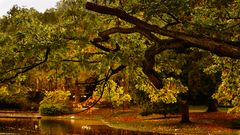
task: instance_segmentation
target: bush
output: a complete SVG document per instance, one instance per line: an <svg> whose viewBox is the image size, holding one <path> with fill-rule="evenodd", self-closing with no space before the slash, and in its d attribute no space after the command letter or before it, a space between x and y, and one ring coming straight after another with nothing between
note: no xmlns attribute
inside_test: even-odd
<svg viewBox="0 0 240 135"><path fill-rule="evenodd" d="M68 113L61 108L63 107L58 107L51 105L52 106L48 106L40 107L40 113L43 115L61 115L66 113Z"/></svg>
<svg viewBox="0 0 240 135"><path fill-rule="evenodd" d="M12 87L3 86L1 87L0 88L0 108L3 109L26 109L30 108L31 104L28 102L27 95L27 89L23 87L16 87L10 86Z"/></svg>
<svg viewBox="0 0 240 135"><path fill-rule="evenodd" d="M56 90L57 91L53 91L47 92L45 93L45 97L43 99L40 103L39 111L41 115L60 115L70 113L72 110L72 108L70 104L69 97L71 95L70 91Z"/></svg>

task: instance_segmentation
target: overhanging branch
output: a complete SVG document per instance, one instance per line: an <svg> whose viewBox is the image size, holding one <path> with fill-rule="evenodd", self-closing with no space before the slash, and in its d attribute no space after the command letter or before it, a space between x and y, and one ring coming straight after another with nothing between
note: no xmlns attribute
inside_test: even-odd
<svg viewBox="0 0 240 135"><path fill-rule="evenodd" d="M109 29L99 33L100 38L95 39L96 43L101 42L105 42L109 39L109 35L117 33L126 34L135 33L139 33L155 43L155 45L148 48L145 52L145 59L143 62L143 72L148 76L149 80L153 83L155 87L159 89L163 87L162 80L161 76L154 70L155 56L165 50L170 49L177 49L182 48L195 47L209 51L220 56L224 56L240 59L240 45L239 47L240 42L224 41L219 40L205 37L200 35L191 35L181 32L167 30L154 25L148 23L130 15L124 11L116 8L112 8L98 5L93 3L87 2L86 8L90 10L98 13L116 16L121 19L127 22L136 25L131 28L115 28ZM156 36L157 34L170 37L168 40L162 40ZM103 50L106 48L100 48L99 48ZM105 50L108 51L110 50Z"/></svg>
<svg viewBox="0 0 240 135"><path fill-rule="evenodd" d="M143 35L148 39L156 44L157 45L152 46L146 50L145 55L145 59L143 62L143 67L142 65L143 71L147 76L148 76L149 80L153 83L155 87L159 89L163 87L162 81L162 77L152 68L154 68L155 60L155 55L156 55L163 51L167 49L174 49L183 47L185 45L183 41L175 39L162 40L147 30L141 29L137 27L128 28L124 28L119 27L115 28L112 28L99 33L99 36L103 37L107 37L106 40L110 38L109 37L111 34L119 33L124 34L139 33Z"/></svg>
<svg viewBox="0 0 240 135"><path fill-rule="evenodd" d="M202 49L207 50L211 52L220 56L226 56L228 57L240 59L240 46L236 46L233 44L237 44L235 42L218 40L197 35L189 35L185 33L173 31L170 31L159 27L155 25L152 25L137 18L130 15L124 11L116 8L112 8L104 6L101 6L93 3L87 2L86 7L89 10L94 11L98 13L116 16L121 19L132 24L133 24L140 29L158 34L176 39L182 40L189 43L185 45L191 45L192 47L196 47ZM239 43L240 43L240 42L236 42Z"/></svg>
<svg viewBox="0 0 240 135"><path fill-rule="evenodd" d="M30 70L46 62L47 62L50 51L50 48L47 48L46 50L44 59L40 62L30 66L27 66L22 68L18 68L16 69L20 69L22 70L15 73L15 74L7 78L0 80L0 84L3 83L5 83L17 77L19 77L17 76L23 73L25 73Z"/></svg>

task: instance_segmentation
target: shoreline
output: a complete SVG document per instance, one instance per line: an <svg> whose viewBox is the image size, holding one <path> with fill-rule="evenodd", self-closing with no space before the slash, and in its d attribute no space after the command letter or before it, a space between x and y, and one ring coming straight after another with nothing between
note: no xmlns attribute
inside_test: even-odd
<svg viewBox="0 0 240 135"><path fill-rule="evenodd" d="M229 114L226 112L216 112L210 113L202 111L197 112L196 110L190 112L190 117L191 123L184 124L180 123L181 119L181 115L178 114L174 115L170 115L166 118L164 118L164 115L157 114L153 114L148 116L140 116L140 109L133 108L133 109L124 110L120 109L104 109L94 110L90 112L86 112L74 115L83 119L101 120L105 124L110 127L120 129L130 130L134 131L147 132L167 134L169 133L173 134L231 134L236 135L240 134L240 129L234 129L231 124L234 119L240 119L240 114Z"/></svg>
<svg viewBox="0 0 240 135"><path fill-rule="evenodd" d="M42 117L39 113L33 112L17 111L12 110L14 111L5 110L7 111L3 110L0 110L0 118L27 118L32 119L30 118L35 119L41 119Z"/></svg>
<svg viewBox="0 0 240 135"><path fill-rule="evenodd" d="M72 120L79 120L86 121L88 125L94 124L101 125L101 123L112 128L144 132L148 132L164 134L198 134L240 134L240 129L234 129L231 127L232 122L237 119L240 119L240 114L231 114L224 112L216 112L210 113L202 111L197 112L195 111L190 112L190 117L191 123L185 124L180 124L181 115L178 114L174 115L167 115L167 118L164 118L164 115L157 114L153 114L148 116L140 116L141 109L137 108L132 108L124 110L120 109L98 108L100 109L94 109L79 113L63 115L59 116L42 116L35 112L11 112L11 116L8 110L4 115L4 111L0 111L0 118L20 118L45 119L49 119Z"/></svg>

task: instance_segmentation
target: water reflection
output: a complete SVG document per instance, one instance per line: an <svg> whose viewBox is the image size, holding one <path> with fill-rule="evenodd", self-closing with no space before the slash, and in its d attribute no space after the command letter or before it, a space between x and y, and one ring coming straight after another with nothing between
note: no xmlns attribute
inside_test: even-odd
<svg viewBox="0 0 240 135"><path fill-rule="evenodd" d="M74 119L67 120L59 119L30 119L10 118L0 118L0 134L4 134L2 133L9 134L7 133L16 134L21 134L42 135L157 135L157 133L148 133L123 130L111 128L102 124L103 125L99 125L99 123L92 122L90 121Z"/></svg>
<svg viewBox="0 0 240 135"><path fill-rule="evenodd" d="M5 133L5 134L9 133L26 134L39 134L39 120L35 119L27 119L11 118L0 118L0 132L1 134Z"/></svg>

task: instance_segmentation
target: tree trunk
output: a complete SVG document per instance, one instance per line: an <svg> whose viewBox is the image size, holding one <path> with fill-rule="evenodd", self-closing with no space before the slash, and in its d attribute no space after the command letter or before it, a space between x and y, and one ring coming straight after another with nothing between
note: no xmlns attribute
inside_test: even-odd
<svg viewBox="0 0 240 135"><path fill-rule="evenodd" d="M128 73L127 75L125 72L124 77L122 84L123 83L124 94L128 94L129 92L129 80ZM129 105L128 102L124 102L123 105L123 110L128 109L129 109Z"/></svg>
<svg viewBox="0 0 240 135"><path fill-rule="evenodd" d="M81 90L82 90L80 86L77 84L79 83L77 78L75 81L74 94L75 92L74 99L74 103L76 104L80 103L80 91L81 91L81 95L83 92Z"/></svg>
<svg viewBox="0 0 240 135"><path fill-rule="evenodd" d="M187 100L183 100L182 102L181 100L181 115L182 115L181 119L181 123L190 123L189 114L189 108L188 101Z"/></svg>
<svg viewBox="0 0 240 135"><path fill-rule="evenodd" d="M210 100L209 98L208 104L208 108L207 112L217 112L218 111L217 106L217 101L211 98Z"/></svg>

